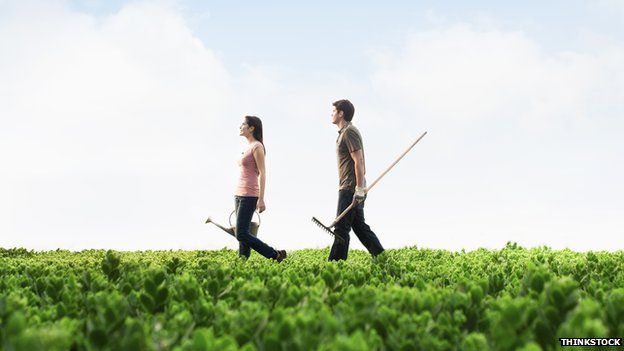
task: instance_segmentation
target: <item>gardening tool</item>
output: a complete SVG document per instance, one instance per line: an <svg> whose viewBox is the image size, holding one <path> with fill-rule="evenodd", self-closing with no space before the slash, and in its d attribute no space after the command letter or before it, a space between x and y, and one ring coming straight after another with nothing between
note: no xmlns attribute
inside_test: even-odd
<svg viewBox="0 0 624 351"><path fill-rule="evenodd" d="M232 225L232 216L236 211L232 211L229 217L229 221L230 227L226 227L217 223L213 221L211 217L208 217L205 223L211 223L213 224L227 233L235 237L236 237L236 227ZM259 213L256 210L255 212L258 216L258 222L251 221L250 226L250 231L252 236L257 237L258 230L261 222Z"/></svg>
<svg viewBox="0 0 624 351"><path fill-rule="evenodd" d="M316 217L312 217L312 221L320 227L329 233L337 238L341 241L343 240L340 236L336 236L332 230L341 219L356 205L360 202L354 199L352 203L328 226L325 225L321 222ZM365 194L367 194L381 179L384 176L410 151L427 133L426 131L414 142L379 176L366 190Z"/></svg>

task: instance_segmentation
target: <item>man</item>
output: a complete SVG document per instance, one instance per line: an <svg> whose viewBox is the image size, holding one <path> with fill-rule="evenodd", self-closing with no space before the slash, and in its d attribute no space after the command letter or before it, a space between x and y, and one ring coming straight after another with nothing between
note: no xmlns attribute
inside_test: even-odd
<svg viewBox="0 0 624 351"><path fill-rule="evenodd" d="M365 222L364 213L364 201L366 197L365 162L362 138L357 128L351 123L354 113L354 105L348 100L339 100L333 103L332 121L339 129L336 145L339 175L339 193L337 215L341 213L355 200L358 204L336 224L334 234L342 240L335 238L329 254L329 260L347 260L349 246L349 234L351 227L356 235L372 256L377 256L384 250L375 234Z"/></svg>

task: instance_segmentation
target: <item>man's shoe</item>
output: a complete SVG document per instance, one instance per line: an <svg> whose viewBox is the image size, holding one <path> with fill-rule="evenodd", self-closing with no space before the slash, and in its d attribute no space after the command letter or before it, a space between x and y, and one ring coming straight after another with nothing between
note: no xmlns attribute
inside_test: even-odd
<svg viewBox="0 0 624 351"><path fill-rule="evenodd" d="M287 256L287 254L285 250L276 250L277 254L275 260L278 262L282 262Z"/></svg>

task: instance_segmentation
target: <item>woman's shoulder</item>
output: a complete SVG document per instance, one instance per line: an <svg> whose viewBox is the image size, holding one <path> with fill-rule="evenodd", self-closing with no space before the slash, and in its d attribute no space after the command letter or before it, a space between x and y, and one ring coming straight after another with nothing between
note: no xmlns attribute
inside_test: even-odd
<svg viewBox="0 0 624 351"><path fill-rule="evenodd" d="M264 148L263 144L259 141L254 141L250 147L250 148L252 151L259 148L263 149Z"/></svg>

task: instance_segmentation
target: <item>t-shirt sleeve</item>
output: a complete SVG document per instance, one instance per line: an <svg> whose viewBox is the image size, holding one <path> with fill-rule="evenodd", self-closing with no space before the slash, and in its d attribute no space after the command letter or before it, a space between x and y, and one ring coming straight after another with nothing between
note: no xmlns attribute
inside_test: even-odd
<svg viewBox="0 0 624 351"><path fill-rule="evenodd" d="M350 153L354 152L358 150L362 149L362 141L360 136L358 132L354 130L348 128L345 132L345 142Z"/></svg>

